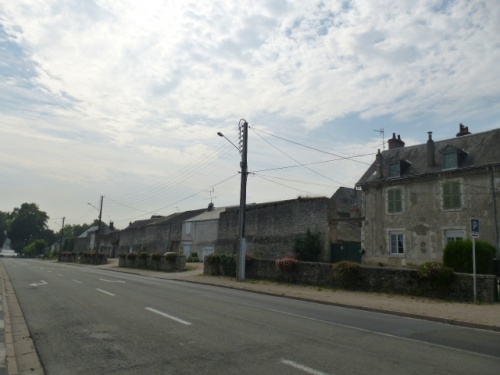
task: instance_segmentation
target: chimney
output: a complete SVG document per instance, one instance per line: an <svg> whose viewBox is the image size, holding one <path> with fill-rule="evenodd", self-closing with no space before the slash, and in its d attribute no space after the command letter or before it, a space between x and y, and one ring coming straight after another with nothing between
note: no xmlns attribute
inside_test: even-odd
<svg viewBox="0 0 500 375"><path fill-rule="evenodd" d="M112 230L116 229L114 228L114 224L113 221L110 221L109 225L109 229Z"/></svg>
<svg viewBox="0 0 500 375"><path fill-rule="evenodd" d="M455 135L458 137L459 137L471 134L468 129L468 127L460 123L460 131Z"/></svg>
<svg viewBox="0 0 500 375"><path fill-rule="evenodd" d="M207 210L208 211L213 211L214 207L214 205L211 201L211 203L209 203Z"/></svg>
<svg viewBox="0 0 500 375"><path fill-rule="evenodd" d="M428 167L433 167L436 165L435 162L435 147L434 142L432 138L432 132L430 131L428 132L427 151L427 157Z"/></svg>
<svg viewBox="0 0 500 375"><path fill-rule="evenodd" d="M376 156L376 175L378 179L382 179L383 177L383 158L381 152L380 154L380 149L378 149L378 152Z"/></svg>
<svg viewBox="0 0 500 375"><path fill-rule="evenodd" d="M389 139L388 142L389 150L397 148L401 148L404 147L405 144L406 143L401 140L400 135L398 135L397 139L395 133L393 133L393 135L392 139Z"/></svg>

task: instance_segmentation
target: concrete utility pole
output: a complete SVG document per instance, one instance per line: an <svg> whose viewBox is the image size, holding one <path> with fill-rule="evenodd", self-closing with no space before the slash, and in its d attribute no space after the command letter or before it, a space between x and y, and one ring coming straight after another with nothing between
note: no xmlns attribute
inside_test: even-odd
<svg viewBox="0 0 500 375"><path fill-rule="evenodd" d="M240 197L239 220L239 245L238 254L237 277L238 281L245 281L245 262L246 252L245 229L246 194L247 176L248 172L247 157L248 135L248 122L242 118L239 123L240 133L240 142L242 146L241 151L242 158L241 163L241 180Z"/></svg>
<svg viewBox="0 0 500 375"><path fill-rule="evenodd" d="M101 226L102 211L103 205L103 197L101 194L100 201L100 205L98 223L98 228L96 236L96 253L100 252L99 251L99 242L98 242L100 234Z"/></svg>

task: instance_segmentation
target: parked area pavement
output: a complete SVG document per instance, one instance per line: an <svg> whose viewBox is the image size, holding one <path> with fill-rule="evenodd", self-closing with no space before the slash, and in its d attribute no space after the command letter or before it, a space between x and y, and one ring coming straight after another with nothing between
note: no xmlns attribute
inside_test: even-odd
<svg viewBox="0 0 500 375"><path fill-rule="evenodd" d="M283 297L385 313L431 320L451 324L496 331L500 332L500 303L488 304L461 303L406 296L343 290L256 280L235 281L235 278L203 275L203 263L187 263L188 271L172 273L118 267L118 259L110 259L106 265L98 266L75 264L79 266L140 275L150 277L211 285ZM40 375L44 373L39 361L22 313L7 276L0 263L1 286L2 294L0 308L0 374L19 375L27 374Z"/></svg>
<svg viewBox="0 0 500 375"><path fill-rule="evenodd" d="M169 273L118 267L118 259L109 259L108 264L94 267L119 272L124 272L158 278L213 285L279 296L335 305L399 315L420 318L453 324L491 330L500 331L500 302L492 304L450 302L417 297L343 290L256 280L247 280L240 282L234 278L203 275L203 263L188 263L187 268L191 270L178 273Z"/></svg>

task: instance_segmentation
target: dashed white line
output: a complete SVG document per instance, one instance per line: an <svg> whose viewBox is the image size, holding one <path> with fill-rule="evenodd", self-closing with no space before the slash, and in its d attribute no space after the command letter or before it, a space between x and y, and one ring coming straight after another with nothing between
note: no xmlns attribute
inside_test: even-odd
<svg viewBox="0 0 500 375"><path fill-rule="evenodd" d="M125 283L125 281L121 280L110 280L104 279L100 279L98 280L112 283Z"/></svg>
<svg viewBox="0 0 500 375"><path fill-rule="evenodd" d="M60 274L56 274L59 276L64 277L64 275Z"/></svg>
<svg viewBox="0 0 500 375"><path fill-rule="evenodd" d="M115 296L115 294L108 292L98 288L96 288L96 290L108 295L113 296Z"/></svg>
<svg viewBox="0 0 500 375"><path fill-rule="evenodd" d="M145 309L152 312L164 317L172 320L185 325L190 325L193 323L188 322L173 316L155 309L154 308L146 307Z"/></svg>
<svg viewBox="0 0 500 375"><path fill-rule="evenodd" d="M289 366L293 367L306 373L313 375L328 375L327 373L321 372L306 366L300 364L293 361L283 359L281 362L282 363Z"/></svg>
<svg viewBox="0 0 500 375"><path fill-rule="evenodd" d="M82 284L83 283L77 280L73 279L71 280L76 283Z"/></svg>

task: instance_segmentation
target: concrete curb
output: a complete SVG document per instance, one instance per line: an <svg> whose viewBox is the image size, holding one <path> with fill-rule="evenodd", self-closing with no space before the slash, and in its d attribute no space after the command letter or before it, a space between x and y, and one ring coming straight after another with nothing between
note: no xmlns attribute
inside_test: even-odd
<svg viewBox="0 0 500 375"><path fill-rule="evenodd" d="M28 328L18 301L9 279L8 275L4 268L2 263L0 263L0 273L2 281L3 306L4 310L5 328L6 355L8 375L25 375L29 374L36 375L44 375L44 371L34 345Z"/></svg>

